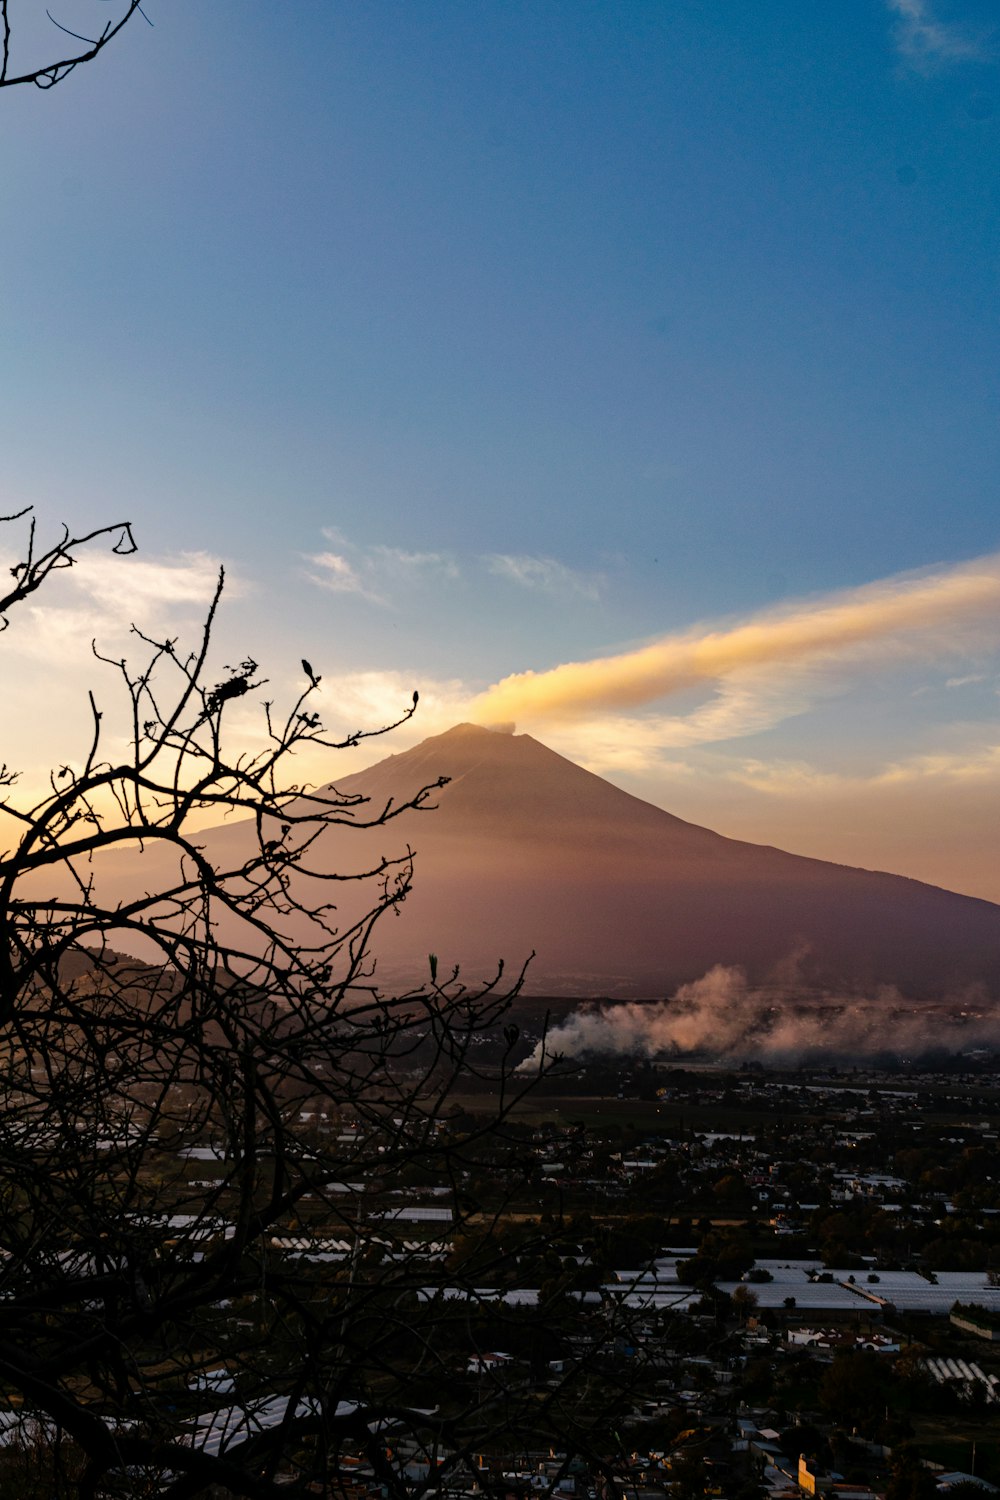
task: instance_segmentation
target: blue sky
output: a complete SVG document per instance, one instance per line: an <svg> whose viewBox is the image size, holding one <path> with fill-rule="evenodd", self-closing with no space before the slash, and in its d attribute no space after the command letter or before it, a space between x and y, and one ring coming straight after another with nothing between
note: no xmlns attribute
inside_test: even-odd
<svg viewBox="0 0 1000 1500"><path fill-rule="evenodd" d="M444 727L502 678L623 655L647 642L713 635L758 620L811 618L832 599L870 609L929 575L955 603L943 616L790 660L787 654L569 718L536 711L518 724L646 797L721 830L855 863L880 865L1000 899L984 833L999 813L997 561L1000 23L987 0L846 0L837 7L727 0L368 3L304 0L283 9L149 0L150 28L138 17L105 54L54 90L0 93L4 274L0 430L6 509L33 502L43 520L81 526L127 515L136 522L142 557L71 583L5 648L28 766L66 753L29 734L39 670L51 673L71 727L79 678L69 643L150 616L192 625L215 560L225 560L236 584L219 648L250 651L290 687L303 649L325 674L332 718L381 711L419 685L427 710L415 736ZM80 0L61 19L79 29L107 5ZM968 562L987 583L970 606L961 585Z"/></svg>

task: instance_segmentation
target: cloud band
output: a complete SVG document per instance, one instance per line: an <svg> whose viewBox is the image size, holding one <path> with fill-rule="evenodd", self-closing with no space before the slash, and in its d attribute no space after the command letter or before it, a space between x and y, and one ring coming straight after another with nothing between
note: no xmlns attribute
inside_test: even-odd
<svg viewBox="0 0 1000 1500"><path fill-rule="evenodd" d="M598 710L622 710L661 700L701 684L718 682L766 666L803 664L899 649L922 640L931 651L940 650L949 631L983 620L1000 621L1000 557L994 555L930 575L892 579L786 609L761 614L731 628L670 634L638 649L608 657L563 664L543 672L529 671L506 677L473 700L471 713L487 723L499 719L576 720Z"/></svg>

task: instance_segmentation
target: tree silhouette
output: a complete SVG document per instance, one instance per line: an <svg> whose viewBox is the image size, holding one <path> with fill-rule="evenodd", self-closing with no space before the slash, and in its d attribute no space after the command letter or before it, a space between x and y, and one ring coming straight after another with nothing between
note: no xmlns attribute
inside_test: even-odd
<svg viewBox="0 0 1000 1500"><path fill-rule="evenodd" d="M510 1197L526 1184L523 1136L505 1134L516 1095L508 1062L518 1031L502 1024L522 977L470 987L436 973L406 995L383 994L368 953L373 928L406 898L413 856L333 866L330 842L385 825L406 809L431 809L440 780L398 804L306 788L288 776L295 750L356 746L369 730L333 739L322 724L315 671L285 711L262 698L265 682L252 659L212 671L211 643L222 579L193 650L133 628L141 663L101 658L128 710L128 743L107 745L103 707L91 693L92 737L76 760L64 749L42 795L22 794L12 768L0 775L0 1378L24 1442L51 1455L51 1494L163 1493L175 1500L221 1486L226 1494L264 1497L335 1493L358 1464L389 1494L414 1493L405 1465L425 1464L428 1488L476 1464L475 1454L536 1438L593 1458L617 1376L595 1356L560 1386L538 1389L527 1360L516 1372L469 1364L491 1350L511 1312L498 1297L516 1281L516 1261L493 1231ZM40 547L29 516L27 536L4 606L8 614L102 536L121 552L135 545L124 523ZM445 1266L438 1225L407 1224L397 1184L416 1181L464 1249ZM230 710L257 701L264 721L263 749L231 748ZM450 1126L447 1105L457 1082L489 1089L490 1109ZM556 1340L543 1305L536 1314L536 1338ZM551 1300L564 1330L568 1300L559 1286ZM488 1201L471 1201L469 1182L488 1183ZM195 831L212 822L225 825L219 839Z"/></svg>
<svg viewBox="0 0 1000 1500"><path fill-rule="evenodd" d="M0 58L0 88L31 84L46 90L64 80L75 68L96 58L137 14L150 23L140 0L119 0L109 16L104 7L90 6L89 15L94 24L93 34L88 35L72 28L47 9L45 13L51 28L51 44L24 48L29 55L40 46L44 57L22 65L16 59L15 44L21 34L15 30L15 20L38 21L36 17L16 0L0 0L0 34L2 38L2 54ZM74 26L86 24L74 17Z"/></svg>

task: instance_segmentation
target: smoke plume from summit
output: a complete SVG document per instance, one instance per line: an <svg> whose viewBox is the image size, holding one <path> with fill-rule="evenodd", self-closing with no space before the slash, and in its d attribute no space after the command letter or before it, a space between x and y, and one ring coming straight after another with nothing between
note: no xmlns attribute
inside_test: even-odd
<svg viewBox="0 0 1000 1500"><path fill-rule="evenodd" d="M528 671L505 677L474 700L470 709L480 723L511 718L574 720L594 711L632 708L662 699L698 685L726 680L748 670L807 663L916 647L933 653L941 650L949 631L976 623L995 634L1000 602L1000 557L993 555L931 574L890 579L780 609L765 611L729 628L672 633L630 652L592 660L565 663L543 672Z"/></svg>

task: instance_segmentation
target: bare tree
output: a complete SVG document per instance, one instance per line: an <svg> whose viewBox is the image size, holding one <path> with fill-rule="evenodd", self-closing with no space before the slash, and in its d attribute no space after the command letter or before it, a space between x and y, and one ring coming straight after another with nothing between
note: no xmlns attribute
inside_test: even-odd
<svg viewBox="0 0 1000 1500"><path fill-rule="evenodd" d="M433 805L438 780L403 802L378 805L289 779L295 749L357 745L370 731L330 738L315 706L321 676L303 661L304 686L287 711L262 702L265 741L255 754L228 747L231 705L260 699L265 685L253 660L210 673L211 638L222 578L194 650L133 630L143 664L101 658L117 679L131 725L125 752L107 757L102 710L91 693L92 734L79 760L58 764L43 795L19 798L16 774L5 766L0 777L0 1385L11 1396L2 1424L29 1421L49 1460L51 1494L222 1493L255 1497L349 1493L359 1464L390 1494L417 1494L532 1436L599 1459L615 1376L591 1357L562 1385L539 1384L539 1357L584 1334L587 1320L561 1284L550 1287L530 1327L509 1293L517 1260L496 1230L513 1195L529 1192L534 1162L510 1123L516 1029L507 1016L522 976L470 989L429 962L428 982L401 996L381 993L368 951L373 928L405 899L414 870L411 851L352 869L330 865L330 840ZM31 529L3 607L8 613L103 535L121 552L135 545L125 523L39 546L29 517L10 518ZM489 1090L490 1110L457 1123L448 1114L455 1087L471 1081ZM486 1359L501 1327L521 1347L518 1379ZM104 869L113 858L135 873L109 898ZM220 840L192 831L215 819L228 825ZM472 1201L469 1183L487 1180L489 1202ZM344 891L366 892L345 917Z"/></svg>
<svg viewBox="0 0 1000 1500"><path fill-rule="evenodd" d="M0 0L0 28L2 32L2 58L0 62L0 88L30 83L45 90L64 80L75 68L96 58L137 14L151 24L142 7L141 0L120 0L109 16L100 14L104 7L91 6L92 19L104 21L90 36L72 28L47 9L45 13L52 31L53 41L42 60L22 66L15 60L15 38L13 14L20 10L19 19L24 20L25 7L16 0ZM29 14L28 21L36 21L37 17Z"/></svg>

